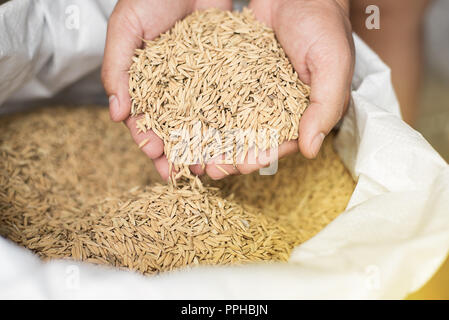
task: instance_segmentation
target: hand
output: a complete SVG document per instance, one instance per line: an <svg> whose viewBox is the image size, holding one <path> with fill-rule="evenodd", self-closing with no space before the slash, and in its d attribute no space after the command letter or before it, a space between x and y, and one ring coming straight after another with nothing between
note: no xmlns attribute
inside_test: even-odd
<svg viewBox="0 0 449 320"><path fill-rule="evenodd" d="M354 47L349 16L349 0L251 0L250 7L258 19L273 28L279 41L293 65L301 80L311 86L310 105L301 118L299 129L299 140L286 142L279 146L278 158L300 150L306 158L314 158L318 153L324 138L341 118L345 111L349 101L351 84L354 66ZM244 163L235 167L228 165L220 165L230 174L249 173L269 164L269 161L261 161L257 165L251 164ZM214 179L224 178L225 174L211 163L206 168L206 173ZM272 161L274 157L264 157Z"/></svg>
<svg viewBox="0 0 449 320"><path fill-rule="evenodd" d="M164 180L168 179L168 162L163 152L163 142L154 132L150 131L146 133L137 133L136 124L136 118L130 116L131 105L128 90L128 71L131 64L135 49L142 47L143 43L142 39L151 40L172 27L176 21L181 19L195 10L205 9L214 7L225 10L232 9L232 0L119 0L110 17L108 25L106 44L102 72L102 81L109 98L109 104L110 116L113 121L124 121L128 127L134 140L138 145L149 138L149 142L141 148L154 162L156 168Z"/></svg>

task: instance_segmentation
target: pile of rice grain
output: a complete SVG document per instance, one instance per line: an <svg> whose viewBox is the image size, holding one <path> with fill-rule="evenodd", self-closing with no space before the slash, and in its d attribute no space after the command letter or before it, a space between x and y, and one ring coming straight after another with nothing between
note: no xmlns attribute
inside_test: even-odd
<svg viewBox="0 0 449 320"><path fill-rule="evenodd" d="M168 185L162 185L152 164L133 142L127 129L110 122L107 109L91 108L52 108L0 118L0 234L31 250L44 259L67 258L137 270L147 275L195 264L231 264L258 261L286 261L295 245L306 241L343 211L353 191L355 184L332 148L332 137L327 138L317 160L307 161L298 154L290 156L280 162L278 174L270 177L255 175L232 177L216 183L220 188L207 187L203 190L194 190L181 184L178 190Z"/></svg>
<svg viewBox="0 0 449 320"><path fill-rule="evenodd" d="M232 156L225 163L234 164L244 158L250 148L265 150L276 146L285 141L298 138L300 118L309 103L310 88L301 82L277 40L273 31L256 20L250 10L246 9L242 12L233 12L211 9L204 11L197 11L176 24L173 28L152 41L146 41L145 49L138 49L130 69L129 90L132 102L132 116L144 115L136 122L140 131L153 130L164 142L165 153L177 170L189 176L186 163L203 163L231 150ZM263 131L267 133L276 132L274 139L256 139ZM187 142L179 149L180 140Z"/></svg>
<svg viewBox="0 0 449 320"><path fill-rule="evenodd" d="M149 161L132 142L126 129L110 123L106 110L97 108L52 109L6 117L0 120L0 235L32 250L42 258L67 258L131 269L148 275L196 264L230 264L260 261L287 261L293 248L314 235L343 211L354 188L354 183L332 148L330 138L326 141L317 160L307 161L297 154L282 160L277 175L267 177L256 174L203 184L196 178L192 179L184 157L173 165L184 178L172 184L161 184ZM179 140L172 139L172 131L183 130L190 137L186 146L193 160L204 164L207 158L232 150L234 154L230 163L234 164L252 148L263 150L298 137L299 120L309 101L309 88L301 83L271 30L259 24L247 9L243 13L210 10L194 13L137 52L130 70L130 90L133 116L141 116L137 123L140 131L152 130L164 140L166 156L173 160ZM266 129L278 131L277 137L263 142L246 136L248 130L257 134ZM214 128L224 144L218 144L215 135L198 138L192 134L199 128L201 134ZM230 132L234 139L228 140Z"/></svg>

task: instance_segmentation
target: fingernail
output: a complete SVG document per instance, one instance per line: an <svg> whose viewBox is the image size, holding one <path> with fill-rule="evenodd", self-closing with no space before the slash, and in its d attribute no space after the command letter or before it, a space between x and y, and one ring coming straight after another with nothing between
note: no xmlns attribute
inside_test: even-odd
<svg viewBox="0 0 449 320"><path fill-rule="evenodd" d="M115 95L111 95L109 98L109 103L110 113L112 118L119 113L119 102L116 96Z"/></svg>
<svg viewBox="0 0 449 320"><path fill-rule="evenodd" d="M321 132L313 139L311 145L311 150L314 158L315 157L318 155L318 154L325 137L325 134Z"/></svg>

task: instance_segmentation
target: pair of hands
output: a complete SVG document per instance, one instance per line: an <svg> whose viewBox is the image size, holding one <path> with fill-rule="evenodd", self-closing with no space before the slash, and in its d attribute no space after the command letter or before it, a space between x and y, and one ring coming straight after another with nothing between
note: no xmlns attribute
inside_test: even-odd
<svg viewBox="0 0 449 320"><path fill-rule="evenodd" d="M301 80L311 86L310 105L301 118L299 130L300 140L286 142L279 146L278 158L300 150L306 158L314 158L319 151L324 138L341 118L345 111L349 98L354 65L354 49L349 18L349 0L252 0L249 5L258 19L273 28L279 41L293 65ZM165 181L169 175L169 165L164 153L162 140L153 132L138 133L136 127L136 119L130 116L131 105L128 90L128 72L135 49L142 47L142 39L152 39L171 28L179 20L196 10L215 8L230 10L232 6L232 0L119 0L109 20L102 74L103 84L109 97L110 113L112 121L124 121L137 145L146 139L150 140L142 149L145 154L154 161L155 167ZM260 164L220 165L230 174L246 174L259 169L269 163ZM204 169L197 165L191 166L191 172L200 175L205 173L214 179L221 179L226 175L213 164L208 164Z"/></svg>

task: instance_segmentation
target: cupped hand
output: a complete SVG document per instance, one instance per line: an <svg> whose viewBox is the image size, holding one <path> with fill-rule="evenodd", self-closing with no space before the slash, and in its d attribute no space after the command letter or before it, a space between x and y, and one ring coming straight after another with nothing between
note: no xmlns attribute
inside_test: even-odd
<svg viewBox="0 0 449 320"><path fill-rule="evenodd" d="M163 142L152 130L145 133L138 133L136 126L136 118L130 116L131 103L128 90L129 82L128 70L131 64L135 49L142 47L143 43L142 39L151 40L169 29L179 20L196 10L215 8L226 10L232 9L232 0L119 0L109 19L104 57L102 69L102 81L109 99L110 118L114 121L124 121L130 131L133 138L137 144L148 141L142 148L148 157L154 160L155 166L163 179L168 179L168 162L163 152Z"/></svg>
<svg viewBox="0 0 449 320"><path fill-rule="evenodd" d="M298 141L292 141L286 142L279 147L278 158L299 150L306 158L313 158L318 154L325 136L329 133L345 112L349 100L351 83L354 67L354 47L349 16L349 0L252 0L250 6L257 18L274 29L277 38L285 51L301 80L311 86L310 104L300 120ZM265 156L265 161L260 161L256 164L250 164L247 160L242 164L236 166L228 165L221 165L229 174L250 173L263 167L273 160L273 156ZM214 179L221 179L227 175L213 164L208 164L205 172Z"/></svg>

